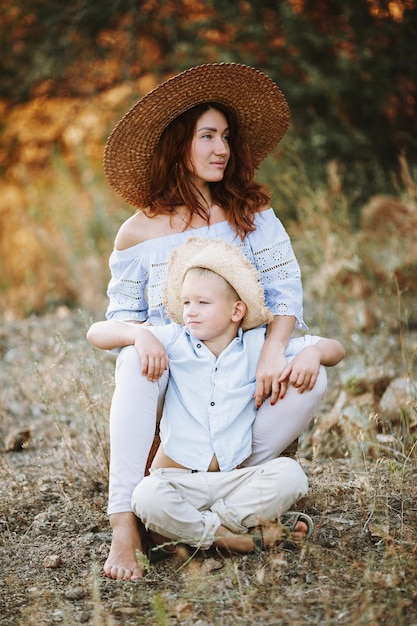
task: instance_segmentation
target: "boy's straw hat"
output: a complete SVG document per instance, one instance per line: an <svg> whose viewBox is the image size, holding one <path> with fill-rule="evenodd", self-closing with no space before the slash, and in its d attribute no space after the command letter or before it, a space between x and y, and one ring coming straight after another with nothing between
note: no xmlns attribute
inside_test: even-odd
<svg viewBox="0 0 417 626"><path fill-rule="evenodd" d="M186 243L174 249L171 255L166 276L164 305L169 316L176 323L183 324L183 305L181 301L181 290L186 272L192 268L203 268L211 270L225 279L235 290L247 307L247 312L240 325L244 331L272 322L273 316L265 304L265 298L263 288L259 280L257 271L243 254L234 246L219 240L212 240L197 238L189 238Z"/></svg>
<svg viewBox="0 0 417 626"><path fill-rule="evenodd" d="M237 117L241 133L248 143L255 168L267 156L283 137L288 127L290 119L289 108L284 96L278 87L267 75L251 67L234 63L203 64L189 69L162 83L136 103L117 125L110 136L106 146L104 158L104 170L110 184L128 203L141 208L149 205L150 195L150 176L152 155L164 129L179 115L197 105L206 102L219 103L233 110Z"/></svg>

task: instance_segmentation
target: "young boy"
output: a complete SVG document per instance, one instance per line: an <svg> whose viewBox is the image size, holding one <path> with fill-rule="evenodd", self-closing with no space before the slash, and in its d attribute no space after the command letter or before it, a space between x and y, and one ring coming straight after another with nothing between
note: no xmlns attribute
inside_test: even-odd
<svg viewBox="0 0 417 626"><path fill-rule="evenodd" d="M265 338L265 325L273 319L264 302L264 295L255 269L235 247L220 241L192 238L173 252L168 270L165 293L165 307L174 324L159 327L141 326L115 321L98 322L88 331L88 340L95 346L106 349L135 344L139 354L145 344L157 338L164 348L153 367L156 373L166 367L169 359L169 377L160 429L161 444L152 463L150 474L137 485L132 498L133 510L158 543L167 539L203 549L214 545L234 551L245 552L272 546L282 538L282 526L267 524L272 520L279 520L308 489L307 479L300 465L292 458L278 457L256 466L246 466L245 461L251 456L252 428L258 406L255 377L258 360ZM321 365L336 365L344 357L344 349L338 341L307 336L291 340L286 351L287 358L292 358L281 376L280 382L290 381L302 391L313 388ZM291 528L299 537L311 535L312 524L307 515L296 513L290 516ZM279 397L275 389L270 401L273 405ZM247 532L257 527L256 533Z"/></svg>

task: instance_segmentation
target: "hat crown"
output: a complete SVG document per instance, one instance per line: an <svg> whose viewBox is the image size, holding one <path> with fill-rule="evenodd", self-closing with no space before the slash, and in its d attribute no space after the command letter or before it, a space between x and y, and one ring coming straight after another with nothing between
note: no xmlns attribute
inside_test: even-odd
<svg viewBox="0 0 417 626"><path fill-rule="evenodd" d="M181 294L182 284L187 271L193 268L204 268L214 272L226 280L234 289L247 307L247 311L241 323L242 330L246 330L270 323L274 318L265 304L265 295L256 270L242 253L234 246L219 240L212 240L197 238L189 238L186 243L173 250L169 261L165 285L165 293L164 304L169 317L176 323L183 324L183 305L181 301Z"/></svg>

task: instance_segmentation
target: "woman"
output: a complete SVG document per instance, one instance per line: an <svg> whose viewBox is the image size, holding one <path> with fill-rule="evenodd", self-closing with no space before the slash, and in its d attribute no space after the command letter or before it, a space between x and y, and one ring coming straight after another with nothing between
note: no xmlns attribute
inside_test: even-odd
<svg viewBox="0 0 417 626"><path fill-rule="evenodd" d="M302 291L300 273L288 235L270 207L270 195L254 179L254 170L266 155L271 152L286 132L290 117L288 106L279 88L264 74L252 68L236 64L210 64L190 69L163 83L137 103L116 126L107 143L104 164L106 175L113 188L139 210L121 226L110 261L112 275L108 291L110 300L106 318L158 325L169 322L162 304L163 285L170 252L191 236L223 240L236 245L257 269L265 292L266 302L275 317L267 328L267 338L257 367L255 400L259 409L253 432L253 452L246 464L256 464L277 457L308 425L325 392L326 380L323 367L313 390L299 394L296 385L279 384L278 380L286 365L285 350L294 326L306 329L302 316ZM104 570L107 576L117 579L134 580L142 576L142 569L136 561L136 551L142 548L140 531L130 505L133 489L142 478L155 432L157 405L161 408L167 379L167 356L156 339L139 354L133 346L124 347L117 359L115 388L110 415L110 439L111 449L108 511L113 532L112 546Z"/></svg>

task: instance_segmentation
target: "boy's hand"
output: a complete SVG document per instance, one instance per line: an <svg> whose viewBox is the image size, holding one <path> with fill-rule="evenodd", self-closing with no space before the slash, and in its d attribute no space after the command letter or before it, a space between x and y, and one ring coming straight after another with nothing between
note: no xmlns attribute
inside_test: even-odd
<svg viewBox="0 0 417 626"><path fill-rule="evenodd" d="M140 336L135 341L135 347L141 359L142 367L141 374L146 376L149 381L153 382L157 381L168 367L169 361L167 354L164 347L154 335L148 331L140 332Z"/></svg>
<svg viewBox="0 0 417 626"><path fill-rule="evenodd" d="M308 346L301 351L298 355L293 358L283 371L278 382L283 383L286 379L288 384L298 389L299 394L305 391L310 391L314 386L318 376L320 365L320 351L314 346Z"/></svg>

